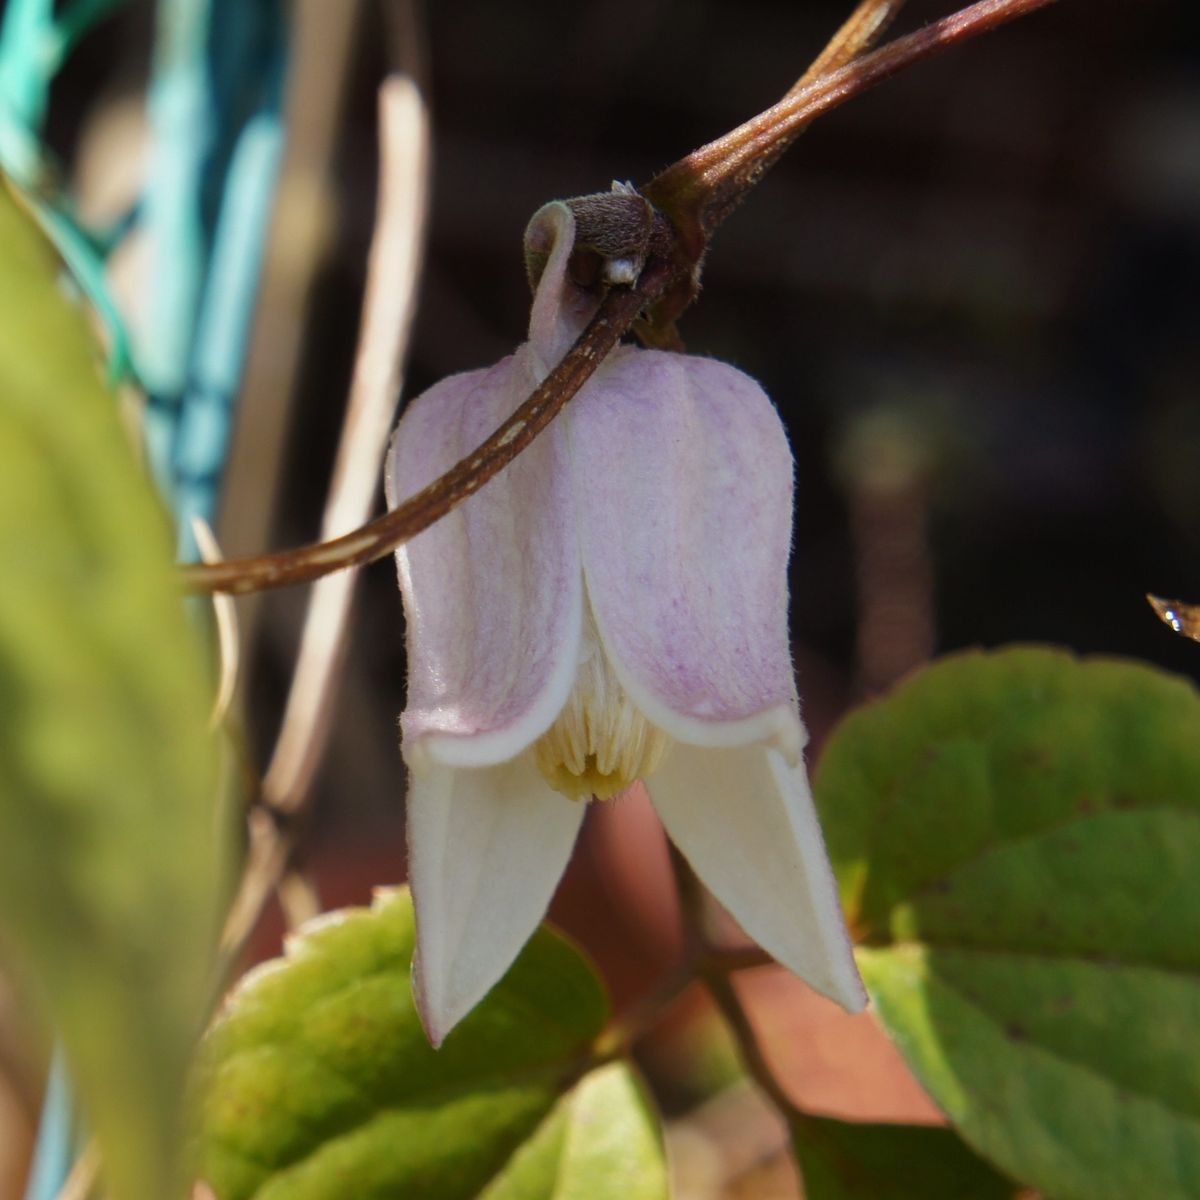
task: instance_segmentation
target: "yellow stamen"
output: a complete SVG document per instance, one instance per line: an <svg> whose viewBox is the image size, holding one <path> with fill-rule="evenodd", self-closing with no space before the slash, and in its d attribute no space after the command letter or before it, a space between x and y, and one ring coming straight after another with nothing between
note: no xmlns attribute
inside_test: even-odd
<svg viewBox="0 0 1200 1200"><path fill-rule="evenodd" d="M573 799L609 799L654 771L671 743L668 737L640 713L622 687L605 654L590 609L585 609L580 665L572 693L552 727L533 746L536 764L550 786Z"/></svg>

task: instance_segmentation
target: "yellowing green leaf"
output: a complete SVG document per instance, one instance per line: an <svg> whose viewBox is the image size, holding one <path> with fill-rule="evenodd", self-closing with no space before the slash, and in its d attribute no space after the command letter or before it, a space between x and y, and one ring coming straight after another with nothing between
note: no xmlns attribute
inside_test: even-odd
<svg viewBox="0 0 1200 1200"><path fill-rule="evenodd" d="M1200 697L1188 682L1132 662L1084 660L1051 650L1022 648L991 654L965 654L935 665L846 721L827 747L815 782L826 834L852 924L864 942L859 962L880 1015L916 1072L966 1141L1010 1174L1061 1200L1122 1200L1135 1194L1177 1200L1200 1197L1200 870Z"/></svg>
<svg viewBox="0 0 1200 1200"><path fill-rule="evenodd" d="M56 265L35 227L0 185L0 718L0 953L16 968L64 1041L90 1126L99 1136L115 1200L160 1200L171 1193L179 1095L189 1052L206 1008L218 865L214 811L214 748L206 730L207 689L204 668L174 584L170 532L118 418L116 401L100 384L95 349L82 317L60 293Z"/></svg>
<svg viewBox="0 0 1200 1200"><path fill-rule="evenodd" d="M626 1073L609 1070L579 1080L608 1011L599 981L575 949L545 928L537 933L504 978L435 1052L428 1044L413 1005L410 977L415 925L407 891L381 893L372 909L346 910L321 919L291 942L287 957L252 974L237 990L207 1042L197 1088L197 1174L212 1186L219 1200L363 1200L475 1198L490 1185L492 1199L562 1200L587 1193L601 1200L618 1190L578 1191L603 1181L603 1160L622 1146L607 1168L625 1197L655 1199L662 1191L635 1190L656 1177L657 1135L642 1096ZM547 1181L570 1180L569 1190L546 1191Z"/></svg>

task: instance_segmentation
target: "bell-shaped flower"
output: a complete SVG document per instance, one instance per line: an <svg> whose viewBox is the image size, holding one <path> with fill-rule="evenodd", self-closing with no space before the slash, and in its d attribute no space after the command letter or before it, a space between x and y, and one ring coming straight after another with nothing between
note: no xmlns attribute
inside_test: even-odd
<svg viewBox="0 0 1200 1200"><path fill-rule="evenodd" d="M725 364L699 357L621 346L610 354L550 428L478 493L398 551L398 571L407 617L409 699L401 720L403 752L411 773L407 804L409 871L417 922L416 996L425 1028L436 1045L502 976L547 911L591 798L613 798L641 779L672 841L751 938L812 986L853 1012L866 1004L806 778L787 621L793 465L784 430L770 400L753 380ZM477 446L510 414L565 353L595 304L567 275L575 225L569 207L556 202L537 213L526 237L546 260L533 303L529 341L492 368L449 377L409 404L389 454L386 485L390 505L418 491Z"/></svg>

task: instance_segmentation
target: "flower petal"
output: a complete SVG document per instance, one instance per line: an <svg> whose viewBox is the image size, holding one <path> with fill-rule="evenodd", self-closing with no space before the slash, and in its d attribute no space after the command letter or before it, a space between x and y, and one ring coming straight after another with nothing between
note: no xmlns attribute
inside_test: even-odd
<svg viewBox="0 0 1200 1200"><path fill-rule="evenodd" d="M529 344L536 355L541 378L559 362L598 307L596 296L571 282L568 273L569 260L574 247L576 228L574 216L569 206L561 201L553 201L542 206L531 218L524 235L527 270L540 273L531 310L529 326Z"/></svg>
<svg viewBox="0 0 1200 1200"><path fill-rule="evenodd" d="M726 750L675 746L648 783L652 800L667 831L702 880L750 936L781 963L850 1012L861 1011L866 1002L803 765L789 766L778 752L759 746Z"/></svg>
<svg viewBox="0 0 1200 1200"><path fill-rule="evenodd" d="M542 919L569 857L586 808L550 790L527 755L511 762L482 769L458 769L435 765L426 773L412 775L407 802L409 873L417 920L417 956L414 973L416 1003L425 1029L435 1047L504 974Z"/></svg>
<svg viewBox="0 0 1200 1200"><path fill-rule="evenodd" d="M406 759L415 767L434 759L452 765L484 765L512 758L549 727L567 700L577 667L582 613L581 569L566 467L565 433L558 425L548 430L477 494L397 551L397 565L406 612L409 672L408 703L401 720ZM450 377L411 402L399 424L387 459L386 489L390 507L420 490L488 437L534 386L532 354L525 348L489 370Z"/></svg>
<svg viewBox="0 0 1200 1200"><path fill-rule="evenodd" d="M586 586L603 643L623 685L646 716L677 739L697 744L732 745L771 739L793 761L799 756L787 613L787 564L791 533L792 459L780 418L758 384L730 366L706 359L628 348L616 352L566 412Z"/></svg>

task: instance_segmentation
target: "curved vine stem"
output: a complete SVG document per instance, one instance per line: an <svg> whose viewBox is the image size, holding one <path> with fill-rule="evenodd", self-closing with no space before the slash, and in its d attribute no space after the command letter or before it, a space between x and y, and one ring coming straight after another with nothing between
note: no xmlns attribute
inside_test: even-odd
<svg viewBox="0 0 1200 1200"><path fill-rule="evenodd" d="M658 174L642 192L674 220L685 249L696 253L695 240L703 245L811 121L912 66L1019 17L1048 6L1055 0L981 0L973 5L853 60L834 72L801 83L775 105L718 139L698 149Z"/></svg>
<svg viewBox="0 0 1200 1200"><path fill-rule="evenodd" d="M182 583L191 591L244 593L295 584L382 558L457 506L512 461L567 403L641 314L674 287L680 296L665 313L668 324L695 295L697 274L712 234L810 121L915 64L1054 2L1050 0L983 0L807 83L808 74L778 103L721 138L684 157L652 180L642 192L672 222L676 245L670 259L652 258L634 287L613 287L571 350L521 407L480 447L415 496L387 514L342 537L288 551L182 568ZM832 62L868 41L900 6L876 1L862 4L822 57Z"/></svg>
<svg viewBox="0 0 1200 1200"><path fill-rule="evenodd" d="M823 75L836 71L869 49L882 35L901 10L906 0L863 0L822 51L787 94L791 97Z"/></svg>
<svg viewBox="0 0 1200 1200"><path fill-rule="evenodd" d="M707 930L707 892L685 857L672 844L670 849L683 923L684 942L693 963L696 977L705 987L729 1029L748 1074L784 1118L791 1118L798 1110L769 1065L752 1025L732 982L733 973L742 968L727 953L710 941ZM760 951L761 958L743 965L763 965L775 961Z"/></svg>
<svg viewBox="0 0 1200 1200"><path fill-rule="evenodd" d="M183 584L191 590L242 593L306 582L338 570L376 561L426 528L475 492L530 444L585 382L630 325L640 309L658 295L672 276L665 263L650 263L636 288L613 288L568 353L524 403L478 449L397 508L347 535L294 550L212 564L191 564L182 569Z"/></svg>

